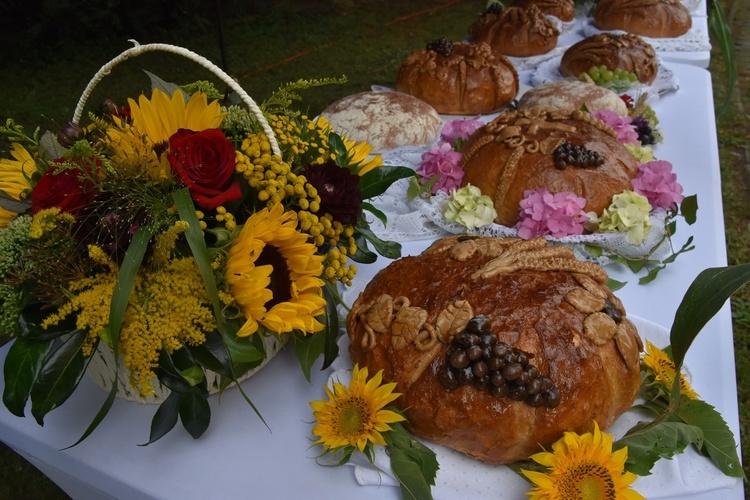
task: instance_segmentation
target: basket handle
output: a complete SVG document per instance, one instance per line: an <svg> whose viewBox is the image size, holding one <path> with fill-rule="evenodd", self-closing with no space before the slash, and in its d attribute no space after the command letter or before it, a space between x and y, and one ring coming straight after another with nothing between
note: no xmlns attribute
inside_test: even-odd
<svg viewBox="0 0 750 500"><path fill-rule="evenodd" d="M240 96L241 100L246 104L260 124L270 143L273 153L281 157L281 152L272 130L261 110L255 102L239 84L220 68L207 59L187 49L177 46L160 43L141 45L136 40L130 40L135 46L126 50L103 66L98 71L90 81L82 94L76 107L72 121L78 125L84 106L94 88L116 65L132 56L136 56L146 52L155 51L164 51L183 56L211 71Z"/></svg>

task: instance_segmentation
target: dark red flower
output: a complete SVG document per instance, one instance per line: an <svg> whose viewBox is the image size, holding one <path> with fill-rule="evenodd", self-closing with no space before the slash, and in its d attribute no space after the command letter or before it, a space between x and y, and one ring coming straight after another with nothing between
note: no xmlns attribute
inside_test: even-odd
<svg viewBox="0 0 750 500"><path fill-rule="evenodd" d="M304 174L308 182L315 187L320 198L320 214L330 213L333 219L344 224L355 224L362 210L362 194L359 188L359 176L352 173L349 169L338 166L335 162L330 161L319 165L307 165Z"/></svg>
<svg viewBox="0 0 750 500"><path fill-rule="evenodd" d="M56 165L71 161L64 159L58 159L53 161L54 164L40 179L34 187L31 194L32 214L47 208L58 207L63 211L75 214L83 207L92 201L98 192L95 187L90 181L88 173L91 169L80 160L72 160L80 165L86 172L73 168L62 169Z"/></svg>
<svg viewBox="0 0 750 500"><path fill-rule="evenodd" d="M242 195L238 181L233 178L236 157L233 145L219 129L210 129L199 132L184 129L180 129L168 139L170 151L168 155L173 175L188 188L193 199L202 209L212 209L229 201L239 199Z"/></svg>

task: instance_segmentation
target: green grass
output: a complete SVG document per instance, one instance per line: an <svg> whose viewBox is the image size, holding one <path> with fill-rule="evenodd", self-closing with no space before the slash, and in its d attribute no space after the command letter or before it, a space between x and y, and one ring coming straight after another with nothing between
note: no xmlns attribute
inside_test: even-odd
<svg viewBox="0 0 750 500"><path fill-rule="evenodd" d="M295 2L278 0L273 2L225 2L224 33L228 71L256 100L262 100L283 83L297 79L348 76L348 84L307 90L304 103L314 115L334 100L357 91L368 90L371 84L393 85L398 66L408 53L441 36L458 40L466 35L468 25L483 8L485 0L421 0L406 2L391 0L344 0ZM130 45L125 36L112 42L101 40L71 45L61 42L39 48L32 59L11 58L0 67L3 82L0 94L0 121L10 116L28 127L39 126L53 130L71 117L81 91L98 68ZM718 122L728 256L730 263L750 262L750 127L745 109L750 110L750 97L740 93L750 77L740 69L738 86L728 113ZM173 55L148 54L121 64L101 83L89 101L88 111L107 96L123 103L124 98L150 87L144 68L165 79L180 83L209 78L210 74L190 62ZM750 294L748 286L732 298L743 452L746 475L750 472ZM9 449L0 445L0 498L68 498L55 485ZM162 30L158 39L140 38L140 43L163 42L179 44L219 63L221 59L218 34L207 18L188 29ZM714 52L711 65L717 102L722 102L725 70ZM731 8L726 9L736 37L743 20L735 17ZM746 4L747 0L736 0L730 4Z"/></svg>

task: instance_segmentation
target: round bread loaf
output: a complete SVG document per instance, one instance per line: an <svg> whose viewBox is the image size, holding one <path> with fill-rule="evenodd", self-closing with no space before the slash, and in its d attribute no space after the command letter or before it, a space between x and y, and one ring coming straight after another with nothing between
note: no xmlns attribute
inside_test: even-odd
<svg viewBox="0 0 750 500"><path fill-rule="evenodd" d="M656 38L671 38L681 36L688 32L692 25L692 17L689 10L678 0L600 0L593 14L594 23L600 30L619 30L638 35Z"/></svg>
<svg viewBox="0 0 750 500"><path fill-rule="evenodd" d="M476 21L469 28L470 35L474 41L487 43L495 51L506 56L525 57L547 53L557 45L559 32L552 22L547 19L537 7L533 6L528 9L523 9L516 7L510 7L506 9L489 9Z"/></svg>
<svg viewBox="0 0 750 500"><path fill-rule="evenodd" d="M625 147L617 140L615 132L600 120L583 111L561 112L533 109L504 113L472 134L463 147L461 165L464 171L463 185L472 184L492 198L497 212L496 223L511 227L517 223L520 203L526 190L545 189L552 193L571 192L587 200L584 210L600 213L610 205L612 196L632 188L631 181L637 173L637 162Z"/></svg>
<svg viewBox="0 0 750 500"><path fill-rule="evenodd" d="M403 394L392 403L404 411L410 431L417 436L455 449L489 463L508 463L524 459L550 445L567 431L586 432L593 428L593 420L603 429L611 425L617 417L632 406L640 384L639 354L643 343L620 302L606 286L607 274L596 264L578 261L568 248L548 246L544 238L527 240L455 235L436 242L421 256L400 258L378 273L356 300L347 318L351 360L373 373L382 369L384 381L397 383L396 391Z"/></svg>
<svg viewBox="0 0 750 500"><path fill-rule="evenodd" d="M510 62L502 55L494 53L487 43L472 44L461 42L452 42L443 39L429 43L426 49L415 51L406 58L399 70L397 77L397 90L407 93L425 101L442 114L473 115L491 113L498 110L507 104L516 96L519 86L517 73Z"/></svg>
<svg viewBox="0 0 750 500"><path fill-rule="evenodd" d="M353 140L366 142L372 145L375 151L380 152L405 145L424 146L432 144L439 134L442 127L442 121L437 111L424 101L402 92L361 92L343 98L329 105L322 113L328 120L335 131Z"/></svg>
<svg viewBox="0 0 750 500"><path fill-rule="evenodd" d="M658 65L655 51L652 46L636 35L628 34L601 33L589 37L576 43L567 49L563 55L560 64L560 73L564 76L578 77L582 73L586 73L591 67L605 65L610 71L619 68L635 74L640 82L650 84L656 77L658 70Z"/></svg>
<svg viewBox="0 0 750 500"><path fill-rule="evenodd" d="M532 5L538 7L543 14L556 17L562 21L567 22L573 21L575 14L575 4L574 0L514 0L509 6L515 7L528 8L532 6Z"/></svg>
<svg viewBox="0 0 750 500"><path fill-rule="evenodd" d="M569 80L565 79L548 82L530 89L524 93L518 101L517 110L538 108L539 109L570 112L581 109L584 105L589 112L606 110L613 111L621 115L628 115L627 104L613 91L595 84L578 80Z"/></svg>

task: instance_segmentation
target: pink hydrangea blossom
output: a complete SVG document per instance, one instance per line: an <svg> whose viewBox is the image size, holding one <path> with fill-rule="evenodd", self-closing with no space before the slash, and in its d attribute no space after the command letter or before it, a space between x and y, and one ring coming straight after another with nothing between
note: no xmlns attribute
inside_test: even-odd
<svg viewBox="0 0 750 500"><path fill-rule="evenodd" d="M610 126L617 134L617 137L620 142L624 144L630 143L635 144L639 144L638 135L633 126L631 117L620 115L612 111L606 110L594 112L591 115L602 120L606 124Z"/></svg>
<svg viewBox="0 0 750 500"><path fill-rule="evenodd" d="M416 171L422 178L422 184L426 184L429 180L437 175L441 175L438 181L432 186L431 190L433 194L442 191L449 192L460 187L464 172L459 166L462 155L454 150L449 143L444 142L432 147L426 152L422 154L420 166Z"/></svg>
<svg viewBox="0 0 750 500"><path fill-rule="evenodd" d="M441 139L447 142L455 148L458 140L462 142L466 141L475 131L484 125L482 121L476 118L471 119L458 119L447 122L443 127L441 133Z"/></svg>
<svg viewBox="0 0 750 500"><path fill-rule="evenodd" d="M585 198L579 197L570 192L564 192L553 194L544 189L539 190L528 190L524 192L524 198L520 203L519 221L515 227L520 238L529 239L539 235L550 235L554 237L583 234L584 225L589 219L583 209L586 203Z"/></svg>
<svg viewBox="0 0 750 500"><path fill-rule="evenodd" d="M666 161L656 160L645 163L638 163L639 169L637 176L632 180L632 185L635 192L646 197L653 208L657 208L672 209L684 199L683 193L683 187L678 183L676 174L672 173L672 164Z"/></svg>

